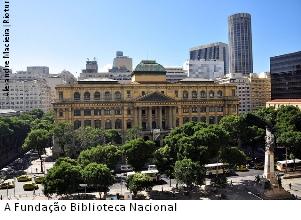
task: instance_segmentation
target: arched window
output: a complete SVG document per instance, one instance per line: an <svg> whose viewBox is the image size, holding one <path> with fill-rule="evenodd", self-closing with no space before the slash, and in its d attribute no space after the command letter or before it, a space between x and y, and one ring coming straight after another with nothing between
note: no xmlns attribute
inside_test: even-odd
<svg viewBox="0 0 301 220"><path fill-rule="evenodd" d="M111 129L112 127L111 120L107 119L105 122L105 129Z"/></svg>
<svg viewBox="0 0 301 220"><path fill-rule="evenodd" d="M197 99L197 91L192 91L192 99Z"/></svg>
<svg viewBox="0 0 301 220"><path fill-rule="evenodd" d="M188 91L184 90L186 91L183 91L183 99L188 99Z"/></svg>
<svg viewBox="0 0 301 220"><path fill-rule="evenodd" d="M62 109L60 109L59 112L59 117L63 117L64 115L64 113Z"/></svg>
<svg viewBox="0 0 301 220"><path fill-rule="evenodd" d="M74 99L75 101L79 101L80 99L80 93L79 92L75 92L74 95Z"/></svg>
<svg viewBox="0 0 301 220"><path fill-rule="evenodd" d="M152 123L152 129L156 129L157 127L156 122L154 120Z"/></svg>
<svg viewBox="0 0 301 220"><path fill-rule="evenodd" d="M209 93L209 97L212 98L214 97L214 91L211 90Z"/></svg>
<svg viewBox="0 0 301 220"><path fill-rule="evenodd" d="M202 99L203 98L206 98L206 92L205 91L201 91L200 95Z"/></svg>
<svg viewBox="0 0 301 220"><path fill-rule="evenodd" d="M115 93L115 99L116 101L120 101L121 99L121 92L117 91Z"/></svg>
<svg viewBox="0 0 301 220"><path fill-rule="evenodd" d="M192 121L194 122L198 122L198 117L192 117Z"/></svg>
<svg viewBox="0 0 301 220"><path fill-rule="evenodd" d="M74 129L77 129L81 127L81 121L77 120L75 120L74 123Z"/></svg>
<svg viewBox="0 0 301 220"><path fill-rule="evenodd" d="M122 121L119 119L118 118L115 122L115 129L122 129Z"/></svg>
<svg viewBox="0 0 301 220"><path fill-rule="evenodd" d="M223 93L220 89L217 93L218 98L219 97L222 97L223 95Z"/></svg>
<svg viewBox="0 0 301 220"><path fill-rule="evenodd" d="M127 129L133 128L132 127L132 121L131 120L127 120Z"/></svg>
<svg viewBox="0 0 301 220"><path fill-rule="evenodd" d="M94 93L94 100L100 100L100 91L99 93L98 91Z"/></svg>
<svg viewBox="0 0 301 220"><path fill-rule="evenodd" d="M206 118L207 117L204 116L200 117L200 121L206 123Z"/></svg>
<svg viewBox="0 0 301 220"><path fill-rule="evenodd" d="M111 93L107 91L106 90L104 97L105 101L111 101L112 99Z"/></svg>
<svg viewBox="0 0 301 220"><path fill-rule="evenodd" d="M87 126L91 127L91 120L84 120L84 127L89 127Z"/></svg>
<svg viewBox="0 0 301 220"><path fill-rule="evenodd" d="M90 93L89 92L85 92L84 95L84 100L90 100Z"/></svg>

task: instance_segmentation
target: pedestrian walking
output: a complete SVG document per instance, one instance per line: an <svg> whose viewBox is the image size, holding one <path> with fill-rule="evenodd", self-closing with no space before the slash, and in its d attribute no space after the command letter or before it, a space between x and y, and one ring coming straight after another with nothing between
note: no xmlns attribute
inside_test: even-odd
<svg viewBox="0 0 301 220"><path fill-rule="evenodd" d="M3 198L1 194L1 196L1 201Z"/></svg>
<svg viewBox="0 0 301 220"><path fill-rule="evenodd" d="M289 183L289 189L291 190L292 185L293 184Z"/></svg>

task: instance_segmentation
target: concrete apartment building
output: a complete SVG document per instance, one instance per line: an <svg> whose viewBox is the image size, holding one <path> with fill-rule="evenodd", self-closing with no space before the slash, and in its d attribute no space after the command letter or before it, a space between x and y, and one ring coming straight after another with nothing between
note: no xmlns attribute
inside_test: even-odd
<svg viewBox="0 0 301 220"><path fill-rule="evenodd" d="M245 113L249 112L254 111L262 107L265 107L267 102L271 100L271 87L270 78L268 73L259 73L261 74L252 73L247 76L241 73L232 73L225 76L227 77L216 79L221 83L228 83L235 84L237 87L236 94L239 98L239 113Z"/></svg>

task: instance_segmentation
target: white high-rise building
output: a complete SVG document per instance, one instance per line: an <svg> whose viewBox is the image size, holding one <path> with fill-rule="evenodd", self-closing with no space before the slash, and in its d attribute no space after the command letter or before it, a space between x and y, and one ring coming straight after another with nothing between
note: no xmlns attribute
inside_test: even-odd
<svg viewBox="0 0 301 220"><path fill-rule="evenodd" d="M177 82L185 78L187 78L187 71L182 68L184 67L165 67L166 73L166 79L167 81L172 83Z"/></svg>
<svg viewBox="0 0 301 220"><path fill-rule="evenodd" d="M51 89L48 85L45 79L38 79L40 80L32 79L15 79L11 78L9 82L9 96L6 96L2 90L0 92L0 109L12 109L18 111L30 111L34 109L40 109L47 112L51 107ZM3 87L4 82L0 81L0 87Z"/></svg>
<svg viewBox="0 0 301 220"><path fill-rule="evenodd" d="M271 82L269 73L265 72L259 74L251 73L248 75L241 73L236 73L226 74L226 76L222 78L218 78L217 81L221 83L229 83L236 84L237 87L236 92L236 96L238 96L240 100L239 103L239 113L244 113L254 111L260 108L265 107L267 102L271 101Z"/></svg>
<svg viewBox="0 0 301 220"><path fill-rule="evenodd" d="M188 77L191 78L196 78L211 79L215 79L219 77L223 77L224 75L224 63L223 61L215 60L207 60L201 59L203 60L189 60L189 64Z"/></svg>
<svg viewBox="0 0 301 220"><path fill-rule="evenodd" d="M116 56L113 61L113 66L110 72L132 72L132 58L128 57L129 56L124 56L122 51L117 51L116 54Z"/></svg>
<svg viewBox="0 0 301 220"><path fill-rule="evenodd" d="M66 84L66 80L68 80L68 83L74 83L76 80L72 74L68 71L64 71L59 74L49 74L49 67L34 67L27 67L27 71L18 71L15 73L10 74L9 87L9 92L7 97L7 92L0 91L0 109L11 109L19 111L30 111L38 108L46 111L51 109L51 103L55 98L55 86L62 84ZM2 80L0 80L0 88L5 87L5 82ZM0 67L0 72L2 70Z"/></svg>
<svg viewBox="0 0 301 220"><path fill-rule="evenodd" d="M239 113L243 113L250 112L252 109L251 96L251 87L250 78L246 76L245 76L241 73L229 73L231 74L226 74L226 76L222 78L218 78L217 80L218 82L223 84L228 83L235 84L237 87L236 92L236 96L239 97L239 107L238 111Z"/></svg>

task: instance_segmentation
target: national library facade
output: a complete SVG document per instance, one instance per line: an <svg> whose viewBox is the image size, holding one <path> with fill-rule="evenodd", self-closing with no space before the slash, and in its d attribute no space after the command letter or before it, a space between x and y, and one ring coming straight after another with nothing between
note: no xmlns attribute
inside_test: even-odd
<svg viewBox="0 0 301 220"><path fill-rule="evenodd" d="M53 104L56 116L56 121L71 121L76 129L82 126L91 126L96 128L109 129L117 129L123 137L127 129L134 128L140 128L142 136L147 139L153 139L154 132L159 133L158 137L162 137L175 127L180 126L189 121L201 121L210 124L218 123L221 118L226 115L237 114L239 101L235 94L236 86L231 84L219 84L211 80L191 79L187 78L176 83L168 83L166 80L166 72L164 67L154 61L145 60L138 64L132 74L132 80L127 83L120 83L114 80L102 78L91 78L80 80L75 84L63 85L56 86L56 100Z"/></svg>

